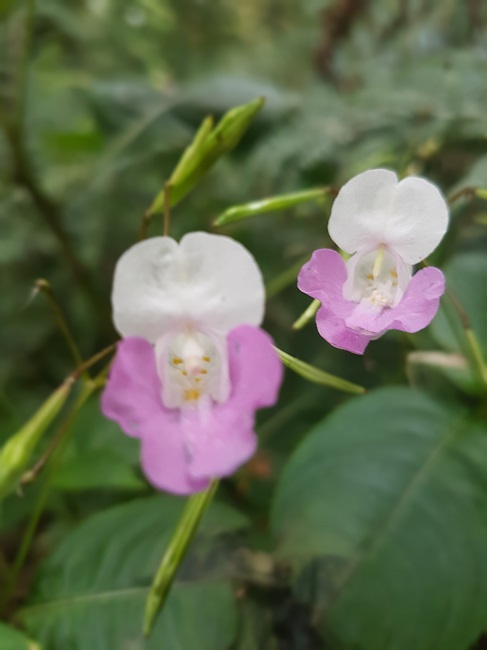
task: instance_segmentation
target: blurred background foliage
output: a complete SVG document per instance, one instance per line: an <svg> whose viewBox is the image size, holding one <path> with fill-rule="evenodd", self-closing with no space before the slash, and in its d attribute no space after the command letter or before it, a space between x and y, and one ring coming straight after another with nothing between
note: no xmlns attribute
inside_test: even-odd
<svg viewBox="0 0 487 650"><path fill-rule="evenodd" d="M357 172L380 166L429 177L450 196L467 187L487 188L487 8L483 0L374 0L42 0L0 0L0 235L0 442L4 443L72 369L71 357L43 294L32 294L36 278L48 278L85 359L115 339L109 313L110 280L117 257L137 239L143 215L204 118L264 95L267 102L240 144L173 210L171 234L176 237L191 229L213 229L212 221L229 206L272 195L326 185L336 188ZM390 402L418 409L416 431L435 431L429 423L456 419L429 400L446 399L477 417L469 449L446 445L445 473L462 458L478 481L474 486L457 467L452 478L460 493L483 509L483 515L461 502L442 512L452 495L436 493L436 478L403 533L412 545L401 559L388 556L341 599L335 594L362 553L383 509L409 489L388 480L404 442L404 457L413 459L425 449L408 447L409 433L397 432L399 446L367 467L375 452L366 446L356 459L356 480L346 472L351 457L343 455L343 474L325 477L290 489L309 449L333 456L326 419L288 464L289 456L310 428L349 397L287 374L280 405L260 418L261 447L256 458L220 488L220 499L184 569L152 641L146 646L138 634L142 599L180 502L152 495L138 468L136 445L100 416L96 397L81 410L60 459L50 473L49 489L31 549L5 616L50 650L165 648L307 650L312 648L450 650L467 649L487 628L487 566L480 547L487 548L487 455L482 392L468 370L445 355L440 366L421 352L464 353L457 316L442 312L429 330L413 337L393 332L371 345L363 358L329 348L311 325L297 333L290 328L309 301L295 289L293 269L317 247L331 245L325 229L330 200L244 221L221 230L245 243L261 265L269 290L266 326L282 349L370 389L386 385L416 386L432 395L374 391L375 411L351 402L349 423L337 430L358 454L351 423L395 421ZM450 232L430 261L443 266L487 353L486 199L468 193L453 203ZM37 480L4 502L1 524L0 584L4 584L44 483ZM453 537L458 526L474 533L445 546L445 564L459 569L446 576L440 560L428 579L436 585L429 593L420 578L434 555L444 539ZM320 491L337 496L335 534L314 520ZM368 502L355 512L373 482L385 485L382 506L367 520ZM344 547L342 530L357 530L357 546ZM109 603L102 595L119 589L130 596ZM453 618L451 633L439 636L444 617ZM162 217L149 226L152 236L162 233ZM301 549L292 530L310 542ZM410 607L419 597L424 615ZM276 556L276 539L288 551ZM414 549L411 535L426 539ZM290 567L300 578L291 586ZM440 600L449 589L458 596Z"/></svg>

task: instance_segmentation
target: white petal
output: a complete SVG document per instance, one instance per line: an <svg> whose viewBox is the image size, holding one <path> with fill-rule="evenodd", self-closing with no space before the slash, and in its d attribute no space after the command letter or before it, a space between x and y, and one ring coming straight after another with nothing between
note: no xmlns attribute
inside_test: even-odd
<svg viewBox="0 0 487 650"><path fill-rule="evenodd" d="M438 245L446 232L448 225L448 207L445 199L435 185L421 178L409 177L404 179L398 184L394 199L391 217L388 222L387 237L386 243L406 262L410 264L415 264L427 257Z"/></svg>
<svg viewBox="0 0 487 650"><path fill-rule="evenodd" d="M397 177L392 171L380 170L370 170L356 176L347 182L340 190L333 204L328 226L329 234L338 246L348 253L353 253L363 248L376 249L380 246L383 232L397 183Z"/></svg>
<svg viewBox="0 0 487 650"><path fill-rule="evenodd" d="M333 205L329 222L329 233L338 246L349 253L379 246L383 244L396 253L408 264L414 264L423 259L435 249L445 233L448 225L448 208L445 200L435 185L421 178L409 177L399 182L395 174L387 170L378 169L367 171L353 178L342 187Z"/></svg>
<svg viewBox="0 0 487 650"><path fill-rule="evenodd" d="M199 328L226 333L240 324L260 325L263 317L265 295L261 273L253 257L241 244L225 236L197 232L186 235L179 244L169 237L159 237L146 240L135 245L123 254L116 267L112 296L115 327L124 336L139 336L154 342L166 333L192 323Z"/></svg>

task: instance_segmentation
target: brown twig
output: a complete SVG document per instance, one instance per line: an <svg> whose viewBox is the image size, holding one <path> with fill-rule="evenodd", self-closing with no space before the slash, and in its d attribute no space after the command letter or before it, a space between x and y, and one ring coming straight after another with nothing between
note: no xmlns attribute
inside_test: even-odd
<svg viewBox="0 0 487 650"><path fill-rule="evenodd" d="M321 12L322 38L314 53L314 59L315 65L320 75L325 79L334 83L338 82L333 68L333 60L336 47L350 32L356 19L361 15L366 8L367 4L367 0L336 0L332 5Z"/></svg>
<svg viewBox="0 0 487 650"><path fill-rule="evenodd" d="M469 186L459 190L453 194L448 198L448 203L451 204L463 197L467 199L467 200L471 199L475 196L476 188L471 186Z"/></svg>
<svg viewBox="0 0 487 650"><path fill-rule="evenodd" d="M6 137L10 150L12 162L12 170L13 181L27 191L42 218L60 244L65 260L74 277L83 287L98 310L101 303L97 289L84 265L79 258L70 238L63 225L63 218L59 206L46 194L37 181L26 153L21 133L18 128L12 125L8 126L4 125Z"/></svg>

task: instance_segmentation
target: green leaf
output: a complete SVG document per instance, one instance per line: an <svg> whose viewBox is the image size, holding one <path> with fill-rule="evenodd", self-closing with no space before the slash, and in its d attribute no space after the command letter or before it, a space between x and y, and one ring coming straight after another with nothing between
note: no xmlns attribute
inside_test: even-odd
<svg viewBox="0 0 487 650"><path fill-rule="evenodd" d="M294 454L280 479L273 511L273 527L280 541L280 554L290 560L299 574L294 587L299 598L313 605L312 617L326 640L334 640L340 647L358 650L433 650L465 650L485 629L487 598L487 434L486 424L467 419L464 411L438 403L421 393L404 388L390 388L353 400L316 426Z"/></svg>
<svg viewBox="0 0 487 650"><path fill-rule="evenodd" d="M234 533L246 525L246 519L236 511L218 502L213 503L206 515L191 552L182 567L149 642L143 640L141 630L145 603L153 575L184 505L184 499L158 495L153 497L136 500L104 511L87 520L64 540L42 565L31 597L25 608L19 612L19 620L48 648L69 648L73 650L106 650L108 641L112 648L187 650L226 650L233 640L236 632L236 612L231 587L224 579L227 556L222 547L219 556L215 551L215 538L223 534ZM207 554L211 542L213 551Z"/></svg>
<svg viewBox="0 0 487 650"><path fill-rule="evenodd" d="M89 490L99 489L142 490L148 485L137 474L134 468L130 465L114 451L107 449L88 451L76 458L71 458L57 470L53 483L55 488L67 491Z"/></svg>
<svg viewBox="0 0 487 650"><path fill-rule="evenodd" d="M443 377L466 392L474 394L478 394L478 384L474 375L468 365L467 359L464 356L457 353L448 353L437 351L418 351L410 352L407 356L407 363L406 367L409 380L411 385L420 387L423 386L430 388L435 374ZM446 394L445 391L440 394Z"/></svg>
<svg viewBox="0 0 487 650"><path fill-rule="evenodd" d="M31 641L19 631L4 624L0 623L0 646L1 650L41 650L41 647L37 644Z"/></svg>
<svg viewBox="0 0 487 650"><path fill-rule="evenodd" d="M266 198L251 202L231 207L217 217L214 223L215 226L223 226L251 217L266 213L286 210L297 205L312 201L323 202L330 188L320 188L287 194L279 196Z"/></svg>
<svg viewBox="0 0 487 650"><path fill-rule="evenodd" d="M264 98L259 98L247 104L233 108L225 114L214 129L211 117L205 119L192 142L183 154L172 175L168 182L170 189L169 197L171 206L177 204L212 167L220 157L234 148L238 143L250 125L255 115L260 111L264 104ZM156 196L147 213L152 215L162 210L164 206L164 197L165 193L164 189Z"/></svg>
<svg viewBox="0 0 487 650"><path fill-rule="evenodd" d="M123 434L117 424L105 418L101 412L99 394L90 398L79 414L72 428L69 442L61 460L53 475L53 487L66 491L77 491L97 489L134 491L142 489L148 485L140 476L139 464L139 445L138 441Z"/></svg>

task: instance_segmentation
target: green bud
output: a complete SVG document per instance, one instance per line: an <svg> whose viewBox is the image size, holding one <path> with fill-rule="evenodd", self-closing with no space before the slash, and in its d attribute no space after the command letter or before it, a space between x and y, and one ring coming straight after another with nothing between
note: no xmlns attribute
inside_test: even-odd
<svg viewBox="0 0 487 650"><path fill-rule="evenodd" d="M259 98L247 104L233 108L224 115L216 127L213 127L213 120L210 116L204 120L191 144L186 148L171 177L165 185L169 187L169 202L172 207L183 199L200 179L206 174L222 155L233 149L238 143L250 125L256 113L260 111L264 104L264 98ZM163 210L166 192L164 188L155 198L147 213L148 217Z"/></svg>
<svg viewBox="0 0 487 650"><path fill-rule="evenodd" d="M231 207L217 217L214 223L215 226L221 226L226 225L251 217L261 214L266 213L286 210L294 206L312 201L322 202L331 189L326 188L314 189L272 197Z"/></svg>
<svg viewBox="0 0 487 650"><path fill-rule="evenodd" d="M0 499L2 499L14 489L15 489L22 474L29 462L33 451L38 442L47 428L59 412L66 401L75 379L70 378L63 383L42 405L30 420L21 427L4 445L0 451Z"/></svg>

